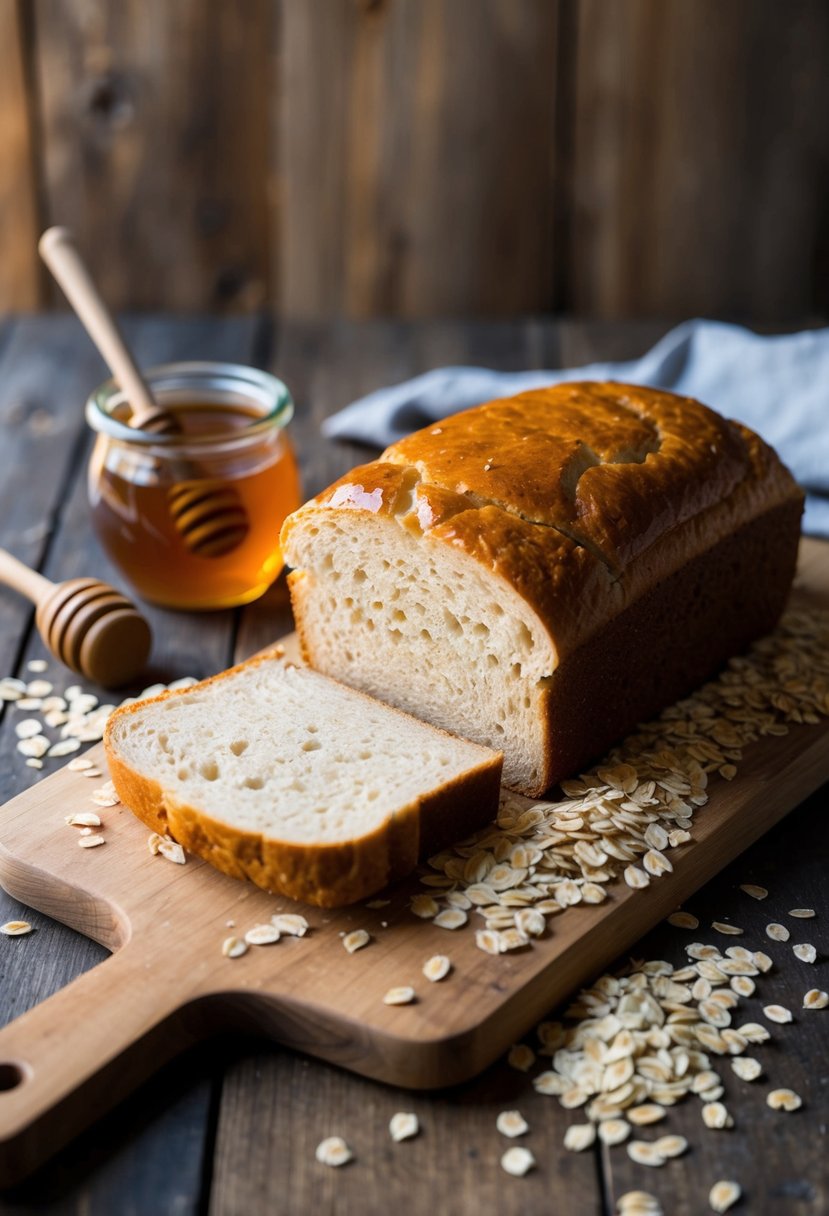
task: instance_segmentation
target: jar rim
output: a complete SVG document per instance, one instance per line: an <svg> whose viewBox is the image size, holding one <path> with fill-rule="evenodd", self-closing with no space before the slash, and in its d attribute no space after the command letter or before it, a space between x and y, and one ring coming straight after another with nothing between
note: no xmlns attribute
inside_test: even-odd
<svg viewBox="0 0 829 1216"><path fill-rule="evenodd" d="M106 380L88 395L85 410L87 422L94 431L135 447L165 451L198 448L241 446L269 431L284 428L293 417L294 403L286 384L270 373L248 365L215 361L181 361L157 365L141 371L150 387L158 392L181 392L184 399L197 397L200 380L203 391L221 395L222 390L258 401L265 411L246 424L230 431L182 435L165 435L134 428L113 416L116 409L127 401L127 396L113 378Z"/></svg>

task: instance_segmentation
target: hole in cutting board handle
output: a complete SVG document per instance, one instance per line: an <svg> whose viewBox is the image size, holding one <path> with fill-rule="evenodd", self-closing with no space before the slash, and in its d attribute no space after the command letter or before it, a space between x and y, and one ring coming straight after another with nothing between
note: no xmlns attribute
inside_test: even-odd
<svg viewBox="0 0 829 1216"><path fill-rule="evenodd" d="M0 1092L4 1092L12 1090L22 1083L25 1078L25 1074L23 1070L19 1065L12 1063L4 1063L0 1062Z"/></svg>

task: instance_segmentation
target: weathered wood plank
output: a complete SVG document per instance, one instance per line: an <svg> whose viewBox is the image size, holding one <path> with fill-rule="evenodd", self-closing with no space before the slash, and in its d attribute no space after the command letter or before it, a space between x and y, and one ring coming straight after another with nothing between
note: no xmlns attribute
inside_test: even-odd
<svg viewBox="0 0 829 1216"><path fill-rule="evenodd" d="M299 317L448 314L466 312L501 315L547 307L551 298L553 138L557 3L538 4L535 0L400 0L396 3L300 3L288 0L282 6L281 43L284 66L278 140L282 203L279 232L284 265L277 306L283 315Z"/></svg>
<svg viewBox="0 0 829 1216"><path fill-rule="evenodd" d="M36 0L36 56L42 115L42 149L46 220L71 226L111 307L254 310L265 302L270 284L269 155L268 122L274 60L270 36L273 7L267 0L249 0L242 5L213 0L183 0L171 6L162 0L127 0L117 4L71 0Z"/></svg>
<svg viewBox="0 0 829 1216"><path fill-rule="evenodd" d="M3 445L19 442L13 452L16 481L4 493L16 492L17 501L9 501L10 526L20 531L19 519L27 519L34 535L24 556L36 564L51 523L53 529L43 572L53 580L90 572L127 590L122 577L102 553L89 527L85 470L92 437L83 437L82 401L104 374L79 325L68 317L57 317L22 323L7 352L9 374L0 384L0 417L4 400L23 402L29 416L52 420L34 440L23 428L7 425L3 432ZM176 1064L116 1116L103 1138L96 1129L17 1191L5 1213L32 1211L46 1201L55 1212L88 1212L92 1216L110 1216L115 1212L197 1211L205 1147L209 1142L211 1100L219 1074L207 1054L186 1066ZM36 926L36 939L18 939L37 949L3 951L0 1017L5 1024L107 956L104 948L33 911L27 910L0 890L0 921L24 916ZM129 322L124 326L140 364L144 366L173 359L208 358L252 362L259 325L253 318L203 318L148 318ZM153 665L155 676L168 681L182 674L207 675L226 666L231 658L236 616L231 612L187 616L141 605L154 629ZM40 779L16 751L12 708L0 728L0 788L2 800ZM50 658L37 635L31 635L20 657L20 673L31 658ZM59 693L77 678L50 659L48 676ZM25 615L18 614L8 633L9 642L24 637ZM62 499L42 498L50 486L52 494L60 493L62 480L66 482ZM68 443L63 428L82 437L80 442ZM62 473L58 461L61 454L72 463ZM90 687L104 701L113 695ZM132 1207L119 1206L128 1193ZM44 475L31 476L38 466Z"/></svg>
<svg viewBox="0 0 829 1216"><path fill-rule="evenodd" d="M38 567L47 548L53 523L63 505L62 495L77 470L77 445L84 430L83 405L89 390L105 376L104 366L75 319L63 316L22 319L12 325L0 361L0 426L3 438L0 450L0 544L28 564ZM34 612L29 602L7 588L0 588L0 668L3 674L13 674L18 649ZM0 773L0 799L8 798L11 788Z"/></svg>
<svg viewBox="0 0 829 1216"><path fill-rule="evenodd" d="M39 212L35 175L36 131L27 77L30 49L27 44L24 0L0 0L0 233L4 234L0 259L0 312L19 311L36 308L40 301L41 274L36 252Z"/></svg>
<svg viewBox="0 0 829 1216"><path fill-rule="evenodd" d="M737 0L725 6L714 0L627 0L609 5L600 0L578 0L572 175L572 243L566 308L600 316L727 314L758 320L797 320L827 306L824 223L826 114L829 109L829 11L820 0L796 0L783 9L773 0Z"/></svg>

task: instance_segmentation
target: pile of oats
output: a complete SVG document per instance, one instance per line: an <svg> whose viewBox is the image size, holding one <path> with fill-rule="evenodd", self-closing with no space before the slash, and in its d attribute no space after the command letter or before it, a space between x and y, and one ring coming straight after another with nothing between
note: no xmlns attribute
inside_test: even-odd
<svg viewBox="0 0 829 1216"><path fill-rule="evenodd" d="M721 952L717 946L694 941L685 947L689 963L677 970L664 960L634 961L621 975L604 975L580 993L561 1021L541 1023L537 1029L539 1045L535 1054L552 1059L552 1067L534 1076L533 1085L538 1093L556 1096L563 1108L582 1111L588 1122L568 1129L564 1147L579 1150L595 1142L587 1128L595 1124L599 1138L609 1144L627 1143L627 1154L641 1165L659 1166L688 1147L681 1137L663 1137L650 1143L630 1138L635 1129L661 1122L672 1105L692 1095L701 1100L701 1121L712 1130L732 1128L735 1120L721 1100L725 1086L712 1058L727 1059L734 1074L744 1081L756 1081L764 1073L759 1061L746 1053L750 1046L770 1040L770 1031L756 1022L738 1020L742 996L753 993L755 980L773 967L767 954L734 945ZM800 1098L790 1090L773 1090L767 1097L772 1108L791 1112L800 1106ZM762 1010L769 1020L782 1024L792 1021L791 1012L772 1004Z"/></svg>
<svg viewBox="0 0 829 1216"><path fill-rule="evenodd" d="M544 933L549 918L578 903L598 904L606 898L608 885L622 877L631 888L641 888L672 870L669 850L690 841L694 814L708 800L708 778L713 773L731 781L747 745L763 737L785 735L794 723L816 724L829 713L829 613L796 609L787 613L777 630L756 644L747 656L734 658L720 677L639 729L592 772L561 784L564 797L558 801L539 801L504 793L496 824L430 859L431 871L420 880L431 890L411 901L414 914L447 928L460 928L473 908L486 926L476 934L477 945L491 955L524 948ZM735 927L719 925L719 932L740 933ZM763 888L753 888L750 893L762 899Z"/></svg>
<svg viewBox="0 0 829 1216"><path fill-rule="evenodd" d="M94 694L87 692L78 684L68 686L62 694L55 693L53 684L39 674L48 670L45 660L32 660L27 664L29 673L36 673L41 677L27 682L12 676L0 677L0 703L8 703L18 712L40 715L21 718L15 725L18 752L25 757L27 766L38 770L43 768L44 760L63 758L79 750L82 744L100 741L108 718L115 708L115 704L101 704ZM172 690L189 687L198 682L194 677L183 677L167 685L159 683L147 687L136 697L128 697L121 702L122 707L156 695L168 688ZM50 739L46 731L56 732L56 737Z"/></svg>

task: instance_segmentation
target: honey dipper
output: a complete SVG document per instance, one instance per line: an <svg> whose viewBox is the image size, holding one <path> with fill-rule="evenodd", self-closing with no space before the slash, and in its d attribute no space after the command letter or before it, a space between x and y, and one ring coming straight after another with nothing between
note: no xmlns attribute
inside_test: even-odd
<svg viewBox="0 0 829 1216"><path fill-rule="evenodd" d="M93 578L75 578L56 584L34 571L4 550L0 548L0 582L18 591L36 605L36 624L44 643L57 659L76 672L105 687L118 687L131 681L143 668L150 651L151 633L148 623L131 602L109 585Z"/></svg>
<svg viewBox="0 0 829 1216"><path fill-rule="evenodd" d="M71 233L63 227L52 227L42 234L39 244L39 251L127 398L131 409L129 426L162 435L174 435L182 432L174 413L159 406L129 351L113 317L106 307L74 243ZM234 550L245 538L249 530L248 516L235 488L223 480L201 476L198 468L183 460L175 467L175 482L168 490L167 499L172 519L187 548L201 558L220 557Z"/></svg>

